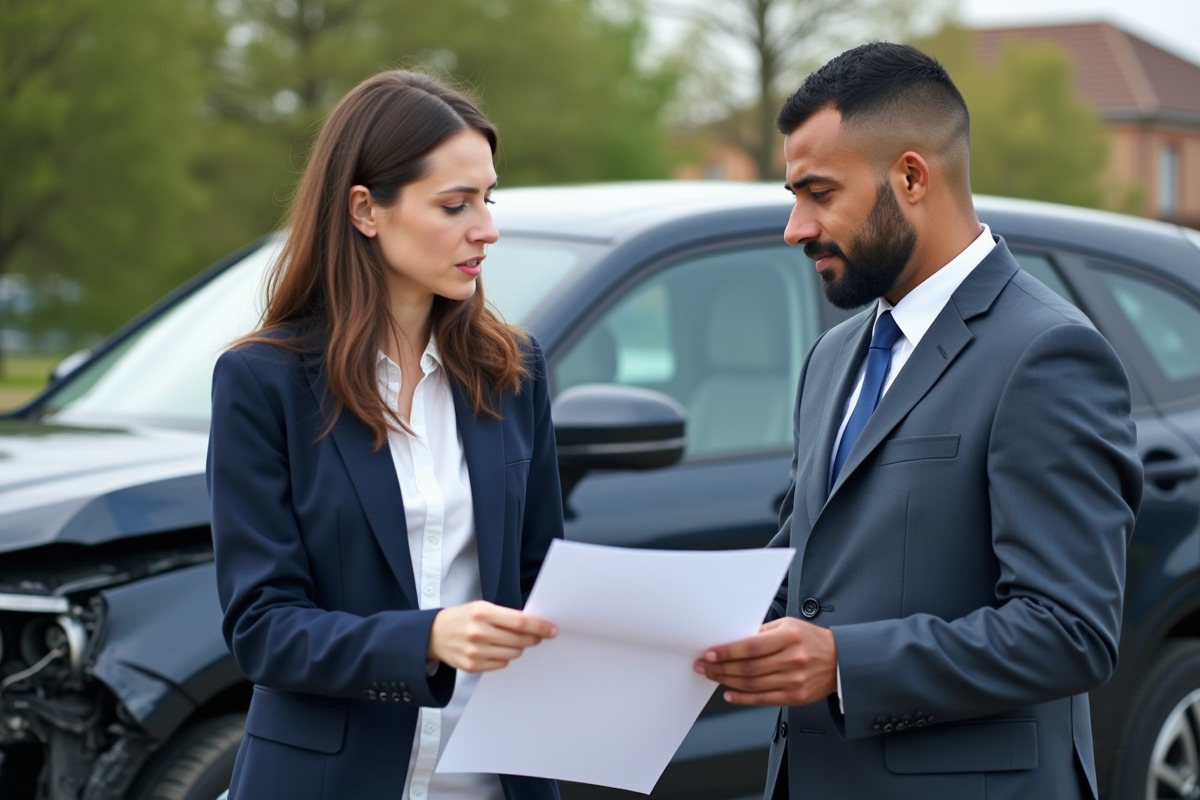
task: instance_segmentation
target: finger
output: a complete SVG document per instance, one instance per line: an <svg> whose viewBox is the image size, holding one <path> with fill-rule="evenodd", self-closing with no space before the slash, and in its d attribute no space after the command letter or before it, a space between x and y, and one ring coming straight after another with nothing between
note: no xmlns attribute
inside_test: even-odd
<svg viewBox="0 0 1200 800"><path fill-rule="evenodd" d="M762 692L745 692L733 690L728 690L723 693L723 698L726 702L734 705L753 706L776 706L799 705L789 693L781 689Z"/></svg>
<svg viewBox="0 0 1200 800"><path fill-rule="evenodd" d="M534 636L539 639L553 638L557 633L557 627L550 623L532 616L524 612L499 606L491 606L493 614L489 615L489 621L497 627L525 635Z"/></svg>
<svg viewBox="0 0 1200 800"><path fill-rule="evenodd" d="M473 635L468 636L468 640L476 644L482 645L486 644L515 650L519 651L538 644L542 641L541 637L511 631L507 629L494 627L486 627L481 629Z"/></svg>
<svg viewBox="0 0 1200 800"><path fill-rule="evenodd" d="M703 674L710 679L730 685L730 681L754 678L781 673L785 671L787 664L782 654L772 654L766 657L723 662L714 662L700 661L696 662L697 671Z"/></svg>
<svg viewBox="0 0 1200 800"><path fill-rule="evenodd" d="M779 637L772 632L758 634L749 638L711 648L704 654L704 661L711 663L721 663L757 659L767 657L779 651L783 645Z"/></svg>

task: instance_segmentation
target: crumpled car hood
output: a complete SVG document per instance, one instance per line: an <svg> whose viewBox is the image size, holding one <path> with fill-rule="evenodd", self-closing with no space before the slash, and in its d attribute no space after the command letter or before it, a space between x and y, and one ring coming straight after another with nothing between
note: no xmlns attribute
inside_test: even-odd
<svg viewBox="0 0 1200 800"><path fill-rule="evenodd" d="M96 544L115 539L209 524L209 509L204 477L207 437L206 433L160 428L87 428L55 425L5 418L0 421L0 553L59 542Z"/></svg>

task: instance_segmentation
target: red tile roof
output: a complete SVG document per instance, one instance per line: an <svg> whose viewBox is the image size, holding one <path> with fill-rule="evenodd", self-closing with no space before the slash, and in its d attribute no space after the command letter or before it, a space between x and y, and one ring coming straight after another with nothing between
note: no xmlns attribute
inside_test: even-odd
<svg viewBox="0 0 1200 800"><path fill-rule="evenodd" d="M1025 42L1052 42L1066 50L1074 59L1076 87L1081 97L1094 102L1103 116L1172 117L1200 119L1200 66L1183 59L1106 22L979 29L975 31L980 57L985 63L994 63L1005 40L1015 39Z"/></svg>

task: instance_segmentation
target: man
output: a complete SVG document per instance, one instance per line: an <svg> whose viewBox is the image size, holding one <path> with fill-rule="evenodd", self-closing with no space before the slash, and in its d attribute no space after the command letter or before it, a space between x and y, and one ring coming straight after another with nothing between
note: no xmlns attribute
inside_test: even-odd
<svg viewBox="0 0 1200 800"><path fill-rule="evenodd" d="M872 302L867 310L822 336L806 359L798 387L792 479L774 545L795 547L796 557L768 622L751 638L710 649L695 669L728 687L725 698L735 704L782 706L771 748L766 797L814 800L1068 800L1097 797L1087 692L1107 680L1116 664L1127 544L1140 500L1142 482L1126 376L1113 350L1080 312L1028 275L975 215L969 183L969 119L964 101L940 64L911 47L877 42L843 53L810 76L779 112L778 127L785 136L786 186L796 199L784 237L814 259L830 301L848 309Z"/></svg>

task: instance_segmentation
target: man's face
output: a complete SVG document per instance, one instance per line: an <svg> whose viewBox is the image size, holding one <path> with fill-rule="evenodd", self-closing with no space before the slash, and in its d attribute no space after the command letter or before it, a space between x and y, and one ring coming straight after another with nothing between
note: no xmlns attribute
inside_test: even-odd
<svg viewBox="0 0 1200 800"><path fill-rule="evenodd" d="M787 184L796 199L784 238L791 244L804 246L806 254L815 261L829 301L842 308L856 308L887 294L897 285L910 261L918 237L915 229L904 215L887 179L880 180L862 154L855 151L840 136L840 114L832 109L819 112L786 137Z"/></svg>

